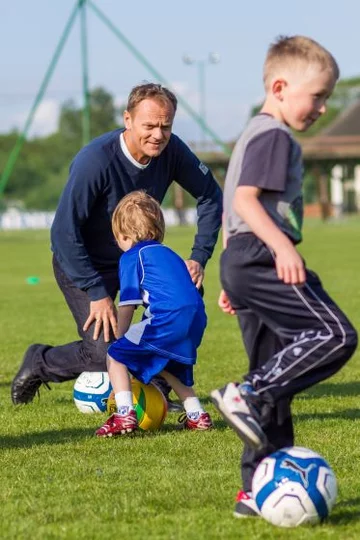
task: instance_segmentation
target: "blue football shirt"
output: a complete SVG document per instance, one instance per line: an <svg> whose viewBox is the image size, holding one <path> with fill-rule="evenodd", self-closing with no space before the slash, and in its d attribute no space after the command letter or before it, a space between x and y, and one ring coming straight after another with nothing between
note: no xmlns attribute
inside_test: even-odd
<svg viewBox="0 0 360 540"><path fill-rule="evenodd" d="M206 318L204 304L198 291L192 281L185 263L176 253L166 246L156 241L151 240L138 243L122 255L119 265L120 289L120 298L119 305L143 305L145 309L142 321L131 326L125 336L131 342L154 350L161 354L185 363L193 363L196 358L196 349L199 345L206 325Z"/></svg>

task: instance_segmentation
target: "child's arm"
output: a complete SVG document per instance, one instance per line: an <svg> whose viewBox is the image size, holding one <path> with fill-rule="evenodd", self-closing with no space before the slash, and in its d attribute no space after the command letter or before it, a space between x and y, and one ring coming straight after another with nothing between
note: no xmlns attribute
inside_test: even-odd
<svg viewBox="0 0 360 540"><path fill-rule="evenodd" d="M134 305L122 305L118 307L118 316L117 339L121 338L126 333L130 326L136 306Z"/></svg>
<svg viewBox="0 0 360 540"><path fill-rule="evenodd" d="M290 239L280 230L267 213L261 204L258 199L262 189L251 186L237 186L235 193L233 208L238 214L248 225L253 232L258 237L274 251L276 256L275 260L278 277L286 283L293 284L297 284L304 283L306 278L303 261Z"/></svg>

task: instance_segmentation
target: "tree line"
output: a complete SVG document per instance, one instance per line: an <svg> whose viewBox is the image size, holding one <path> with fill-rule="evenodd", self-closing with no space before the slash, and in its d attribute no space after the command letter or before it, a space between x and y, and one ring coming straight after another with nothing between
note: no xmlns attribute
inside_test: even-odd
<svg viewBox="0 0 360 540"><path fill-rule="evenodd" d="M52 210L56 208L60 195L67 180L70 161L82 146L82 110L74 101L70 100L63 103L59 115L57 132L45 137L36 137L25 141L6 187L1 201L3 207L10 203L27 209ZM90 135L91 139L122 125L122 109L115 105L113 96L100 86L89 93L89 103L91 123L90 128ZM16 130L8 134L0 135L0 170L2 171L19 135Z"/></svg>
<svg viewBox="0 0 360 540"><path fill-rule="evenodd" d="M0 202L0 210L11 203L26 209L47 210L52 210L56 208L59 198L68 177L68 171L71 160L82 146L82 108L76 105L75 101L69 100L62 104L56 132L46 137L36 137L25 141ZM111 94L103 88L99 87L92 90L89 95L90 119L90 135L91 139L115 128L122 126L122 114L124 107L117 107ZM360 78L350 78L339 81L333 95L328 103L328 111L304 136L311 136L315 135L331 123L343 109L355 100L360 99ZM14 131L0 136L0 170L3 171L10 153L14 146L19 135L18 131ZM254 106L250 112L251 116L259 110L260 106Z"/></svg>

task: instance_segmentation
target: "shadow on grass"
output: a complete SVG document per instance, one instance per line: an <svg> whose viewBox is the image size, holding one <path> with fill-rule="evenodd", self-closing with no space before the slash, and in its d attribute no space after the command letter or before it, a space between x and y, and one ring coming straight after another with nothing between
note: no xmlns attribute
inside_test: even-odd
<svg viewBox="0 0 360 540"><path fill-rule="evenodd" d="M317 385L301 393L299 397L304 399L309 398L320 398L328 396L341 396L345 397L358 396L360 395L360 382L336 383L329 383L325 382Z"/></svg>
<svg viewBox="0 0 360 540"><path fill-rule="evenodd" d="M79 428L55 430L51 430L33 433L29 432L18 436L4 436L0 437L0 443L1 449L30 448L34 446L63 444L80 441L88 438L95 439L94 432L97 426L90 428ZM172 433L190 433L178 424L174 425L164 425L159 431L149 432L143 432L139 431L135 434L131 434L130 437L145 439L152 437L166 436ZM214 421L214 429L221 431L227 429L227 425L221 421ZM121 437L117 437L117 440L121 440Z"/></svg>
<svg viewBox="0 0 360 540"><path fill-rule="evenodd" d="M351 397L360 396L360 381L356 382L352 382L336 383L326 382L318 384L304 391L296 396L297 399L310 399L323 398L329 396L334 396ZM212 404L212 399L208 396L201 396L200 401L205 405Z"/></svg>
<svg viewBox="0 0 360 540"><path fill-rule="evenodd" d="M188 433L188 430L187 430L182 427L181 428L181 423L177 423L179 424L172 425L166 424L162 427L161 432L157 432L158 435L162 432L171 431L178 431ZM219 430L222 431L226 429L228 429L228 424L227 426L226 422L221 419L217 420L214 420L212 416L213 425L215 430Z"/></svg>
<svg viewBox="0 0 360 540"><path fill-rule="evenodd" d="M359 510L360 498L346 500L341 502L335 506L334 513L330 515L326 522L330 524L337 525L347 524L356 521L360 521L360 512Z"/></svg>
<svg viewBox="0 0 360 540"><path fill-rule="evenodd" d="M18 436L5 436L1 437L1 449L22 448L28 448L34 446L53 444L63 444L70 441L75 442L83 439L89 436L93 433L93 430L87 429L67 429L58 431L54 430L33 433L29 432Z"/></svg>
<svg viewBox="0 0 360 540"><path fill-rule="evenodd" d="M294 414L294 419L297 420L314 420L314 419L318 420L339 419L352 420L356 419L360 419L360 409L346 409L341 411L334 411L326 413L322 412L320 413L316 412L310 413L302 413Z"/></svg>

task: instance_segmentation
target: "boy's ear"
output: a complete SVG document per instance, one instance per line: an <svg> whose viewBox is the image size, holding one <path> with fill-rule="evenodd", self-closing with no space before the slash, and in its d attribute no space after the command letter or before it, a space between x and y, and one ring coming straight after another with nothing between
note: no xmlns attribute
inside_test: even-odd
<svg viewBox="0 0 360 540"><path fill-rule="evenodd" d="M272 92L274 97L280 101L283 101L284 93L284 91L287 85L287 82L283 79L277 79L273 82L272 87Z"/></svg>

